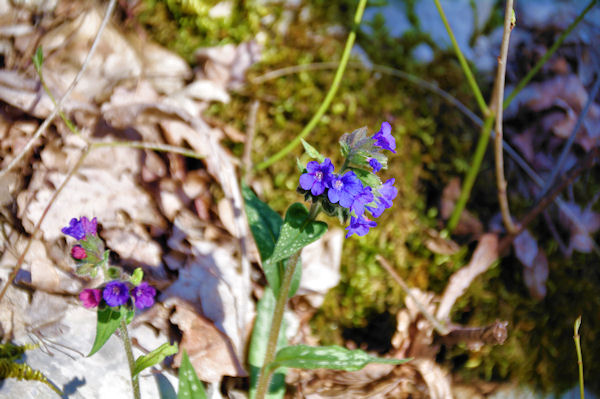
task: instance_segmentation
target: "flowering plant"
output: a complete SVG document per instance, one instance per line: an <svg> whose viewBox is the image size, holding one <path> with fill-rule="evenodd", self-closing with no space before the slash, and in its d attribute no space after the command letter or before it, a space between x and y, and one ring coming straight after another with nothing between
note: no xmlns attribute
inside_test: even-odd
<svg viewBox="0 0 600 399"><path fill-rule="evenodd" d="M257 314L249 351L250 374L250 398L264 398L267 394L282 397L285 389L282 367L313 368L325 368L347 370L357 370L370 363L384 363L399 364L409 359L384 359L372 357L360 350L352 351L338 346L314 347L303 345L287 346L281 330L284 309L288 298L295 293L299 285L301 275L300 258L302 248L319 239L327 230L327 223L315 220L320 212L336 217L345 225L348 221L346 239L353 235L363 236L378 224L371 218L379 218L385 210L391 207L397 194L393 178L383 183L377 173L387 168L387 157L383 151L395 152L396 145L389 122L384 122L379 131L372 136L368 136L366 126L344 135L340 138L341 153L345 160L337 172L334 163L306 142L302 141L305 151L313 160L304 165L298 162L298 167L301 173L297 190L311 205L309 210L301 203L291 204L283 219L266 204L259 200L248 187L242 187L249 224L259 251L268 286L258 305Z"/></svg>

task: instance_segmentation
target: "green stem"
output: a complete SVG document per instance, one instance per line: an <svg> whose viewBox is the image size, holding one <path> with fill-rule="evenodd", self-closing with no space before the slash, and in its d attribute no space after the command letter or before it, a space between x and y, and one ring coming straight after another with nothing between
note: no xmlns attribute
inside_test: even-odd
<svg viewBox="0 0 600 399"><path fill-rule="evenodd" d="M139 384L139 380L137 376L133 376L133 372L135 367L135 362L132 350L131 343L130 339L128 334L127 325L124 319L121 319L120 329L121 337L127 356L132 384L133 392L134 399L141 399Z"/></svg>
<svg viewBox="0 0 600 399"><path fill-rule="evenodd" d="M464 182L462 188L459 198L448 222L447 227L448 231L452 232L456 227L460 218L460 216L465 207L470 195L471 190L473 186L481 165L489 140L494 120L494 116L488 116L485 120L473 158L472 162Z"/></svg>
<svg viewBox="0 0 600 399"><path fill-rule="evenodd" d="M92 141L91 144L92 149L103 147L126 147L140 149L146 149L161 152L169 152L179 154L189 158L204 159L204 156L193 151L180 147L156 143L152 143L137 141L110 141L106 142Z"/></svg>
<svg viewBox="0 0 600 399"><path fill-rule="evenodd" d="M269 370L268 366L272 363L275 358L277 347L278 339L280 332L284 314L285 307L287 302L292 281L295 271L300 259L301 249L290 257L287 265L282 283L280 288L275 307L268 339L267 347L264 360L258 379L255 398L258 399L264 399L267 393L271 375L273 370ZM310 213L306 222L314 221L320 210L320 205L317 203L313 203L310 209Z"/></svg>
<svg viewBox="0 0 600 399"><path fill-rule="evenodd" d="M439 0L434 0L439 13L452 43L454 50L465 75L478 104L479 107L484 116L489 116L489 109L485 101L476 81L462 52L457 42L453 32L449 24L444 11Z"/></svg>
<svg viewBox="0 0 600 399"><path fill-rule="evenodd" d="M582 354L581 350L580 341L579 328L581 324L581 315L576 320L574 326L574 339L578 361L579 382L580 388L580 399L584 399L584 388L583 367Z"/></svg>
<svg viewBox="0 0 600 399"><path fill-rule="evenodd" d="M351 51L355 41L357 31L363 15L367 0L360 0L354 18L354 25L347 39L338 68L331 86L325 98L317 111L312 118L300 133L286 146L270 158L256 165L255 170L263 170L285 156L295 148L314 128L321 119L332 101L338 89L349 59Z"/></svg>
<svg viewBox="0 0 600 399"><path fill-rule="evenodd" d="M569 26L559 37L545 54L518 84L508 97L503 101L503 108L507 108L512 101L518 94L540 70L562 44L571 31L582 21L585 16L593 7L597 0L592 0L582 12Z"/></svg>

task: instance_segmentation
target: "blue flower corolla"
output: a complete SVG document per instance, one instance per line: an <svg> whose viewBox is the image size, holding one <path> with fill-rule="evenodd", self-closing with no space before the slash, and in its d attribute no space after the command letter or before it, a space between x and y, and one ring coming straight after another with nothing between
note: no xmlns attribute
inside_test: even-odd
<svg viewBox="0 0 600 399"><path fill-rule="evenodd" d="M154 304L154 297L156 294L156 289L148 284L147 282L142 282L139 286L135 287L132 292L132 295L134 299L135 305L138 309L142 309L150 307Z"/></svg>
<svg viewBox="0 0 600 399"><path fill-rule="evenodd" d="M108 305L112 307L115 307L123 305L128 302L129 296L129 290L126 284L121 281L116 280L108 283L105 287L103 291L103 298Z"/></svg>
<svg viewBox="0 0 600 399"><path fill-rule="evenodd" d="M339 205L345 208L350 208L354 200L354 198L362 189L362 185L353 171L347 171L343 176L335 175L332 178L329 183L328 198L332 204L339 203Z"/></svg>
<svg viewBox="0 0 600 399"><path fill-rule="evenodd" d="M371 138L375 140L375 146L388 150L396 154L395 150L396 146L395 140L391 133L391 125L387 122L383 122L380 130Z"/></svg>
<svg viewBox="0 0 600 399"><path fill-rule="evenodd" d="M378 160L374 158L369 158L368 163L369 161L369 164L372 168L375 173L379 172L381 170L382 166Z"/></svg>
<svg viewBox="0 0 600 399"><path fill-rule="evenodd" d="M68 235L78 240L82 240L88 235L95 235L97 232L97 219L94 217L91 221L85 216L79 219L73 218L69 221L69 226L61 229L61 232L66 235Z"/></svg>
<svg viewBox="0 0 600 399"><path fill-rule="evenodd" d="M346 229L348 232L345 237L348 238L353 234L357 234L359 236L363 236L367 234L370 228L377 226L377 223L366 218L362 216L354 217L353 215L351 218L350 225Z"/></svg>
<svg viewBox="0 0 600 399"><path fill-rule="evenodd" d="M374 200L371 186L363 187L363 188L360 192L355 195L350 209L358 216L364 215L365 206L370 203Z"/></svg>
<svg viewBox="0 0 600 399"><path fill-rule="evenodd" d="M392 186L395 182L395 178L391 178L385 182L379 190L380 195L376 199L376 207L372 207L368 206L366 207L371 213L373 217L378 218L385 210L389 208L393 205L393 201L397 195L398 191L396 187Z"/></svg>
<svg viewBox="0 0 600 399"><path fill-rule="evenodd" d="M327 185L331 179L334 167L329 158L327 158L320 164L315 161L311 161L306 165L307 173L301 174L299 181L300 187L305 190L310 190L313 195L316 196L320 195L324 192Z"/></svg>

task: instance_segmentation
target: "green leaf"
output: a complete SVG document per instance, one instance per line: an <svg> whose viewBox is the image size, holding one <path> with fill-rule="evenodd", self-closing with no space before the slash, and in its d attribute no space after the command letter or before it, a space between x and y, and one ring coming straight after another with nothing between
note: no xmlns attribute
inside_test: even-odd
<svg viewBox="0 0 600 399"><path fill-rule="evenodd" d="M325 160L325 156L324 156L316 150L316 149L303 139L301 139L301 141L306 153L312 158L317 160L320 164L321 163Z"/></svg>
<svg viewBox="0 0 600 399"><path fill-rule="evenodd" d="M305 345L299 345L295 346L289 346L279 350L274 361L268 368L290 367L304 369L320 369L320 368L351 371L355 371L361 369L370 363L393 364L401 364L412 360L412 358L404 359L398 359L380 358L372 356L361 350L351 350L338 346L328 346L316 347Z"/></svg>
<svg viewBox="0 0 600 399"><path fill-rule="evenodd" d="M184 349L179 372L179 378L178 399L206 399L206 395L203 384L198 377L194 368L189 359L185 350Z"/></svg>
<svg viewBox="0 0 600 399"><path fill-rule="evenodd" d="M174 345L168 343L164 343L164 344L147 354L141 356L135 360L135 364L134 369L132 373L133 377L134 377L146 368L151 367L163 361L165 357L172 355L178 352L178 347L176 342Z"/></svg>
<svg viewBox="0 0 600 399"><path fill-rule="evenodd" d="M369 171L363 169L355 168L349 168L355 173L358 178L363 184L364 186L368 186L372 187L373 191L379 190L382 185L380 178L376 175Z"/></svg>
<svg viewBox="0 0 600 399"><path fill-rule="evenodd" d="M112 280L119 280L121 275L121 271L118 267L112 266L107 269L107 277L111 279Z"/></svg>
<svg viewBox="0 0 600 399"><path fill-rule="evenodd" d="M287 258L301 249L320 238L327 230L327 223L317 221L307 222L309 212L303 204L299 203L294 203L288 208L282 228L274 250L270 260L276 262Z"/></svg>
<svg viewBox="0 0 600 399"><path fill-rule="evenodd" d="M125 307L115 308L106 305L106 307L97 309L97 321L96 336L91 350L87 357L91 356L101 349L108 340L117 329L119 326L122 318L126 316L126 311Z"/></svg>
<svg viewBox="0 0 600 399"><path fill-rule="evenodd" d="M143 278L144 274L142 269L138 267L138 268L135 269L134 272L130 278L130 282L135 286L141 285L140 284Z"/></svg>
<svg viewBox="0 0 600 399"><path fill-rule="evenodd" d="M276 300L272 290L268 286L264 292L263 296L257 304L257 312L249 348L248 359L250 367L250 384L249 395L250 399L254 399L257 386L259 373L263 364L267 346ZM280 369L272 377L266 398L269 399L282 399L285 392L285 369ZM278 349L287 345L287 340L285 334L285 321L280 331L278 339Z"/></svg>
<svg viewBox="0 0 600 399"><path fill-rule="evenodd" d="M43 51L41 46L39 46L36 51L33 57L33 62L35 69L38 74L41 74L41 68L44 60Z"/></svg>

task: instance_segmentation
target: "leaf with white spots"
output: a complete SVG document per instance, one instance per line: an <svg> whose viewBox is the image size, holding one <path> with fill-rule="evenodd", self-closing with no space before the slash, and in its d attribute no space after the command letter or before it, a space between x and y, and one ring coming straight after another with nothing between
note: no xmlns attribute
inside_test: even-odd
<svg viewBox="0 0 600 399"><path fill-rule="evenodd" d="M350 371L355 371L361 369L370 363L391 364L401 364L410 361L411 359L380 358L372 356L361 350L351 350L338 346L326 346L316 347L305 345L297 345L283 348L278 351L275 360L268 367L272 370L281 367L287 367L305 369L330 369Z"/></svg>
<svg viewBox="0 0 600 399"><path fill-rule="evenodd" d="M327 223L315 221L309 222L307 221L309 213L305 206L300 203L293 203L287 211L281 231L270 260L272 262L277 262L287 258L306 246L320 238L327 230Z"/></svg>
<svg viewBox="0 0 600 399"><path fill-rule="evenodd" d="M179 384L178 399L206 399L206 395L203 384L198 377L189 359L185 350L184 349L179 372Z"/></svg>

